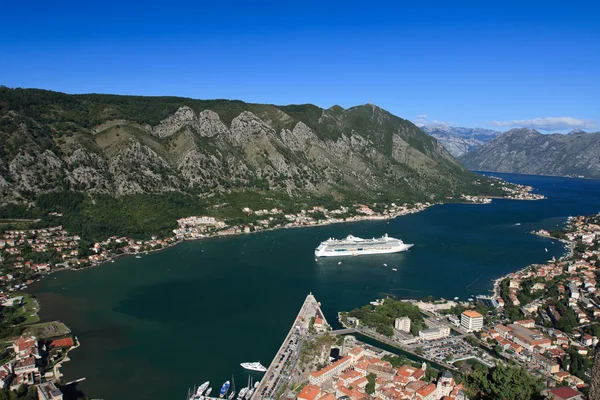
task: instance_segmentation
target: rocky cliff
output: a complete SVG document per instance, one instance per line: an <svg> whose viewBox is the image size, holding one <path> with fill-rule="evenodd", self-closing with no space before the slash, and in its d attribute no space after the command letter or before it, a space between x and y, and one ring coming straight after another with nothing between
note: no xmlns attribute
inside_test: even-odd
<svg viewBox="0 0 600 400"><path fill-rule="evenodd" d="M475 170L543 175L568 176L600 177L600 133L574 134L543 134L531 129L513 129L502 134L492 141L473 150L460 158L463 163L469 168Z"/></svg>
<svg viewBox="0 0 600 400"><path fill-rule="evenodd" d="M411 200L439 199L449 194L473 191L473 181L482 178L464 169L439 143L411 123L371 104L344 109L338 106L324 109L311 105L274 106L223 100L206 101L172 97L149 97L102 95L70 95L40 90L0 88L0 194L3 202L34 198L37 193L65 189L117 196L148 193L183 192L205 196L224 191L247 190L295 195L367 198L379 196Z"/></svg>
<svg viewBox="0 0 600 400"><path fill-rule="evenodd" d="M473 128L457 127L435 124L437 125L426 125L421 127L422 130L435 138L444 145L445 148L455 157L459 157L480 146L491 141L502 132L481 128Z"/></svg>

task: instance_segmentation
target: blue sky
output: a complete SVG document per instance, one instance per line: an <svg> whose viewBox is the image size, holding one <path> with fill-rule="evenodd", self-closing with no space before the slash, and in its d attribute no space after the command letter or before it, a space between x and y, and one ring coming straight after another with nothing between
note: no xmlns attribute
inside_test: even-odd
<svg viewBox="0 0 600 400"><path fill-rule="evenodd" d="M464 126L480 126L504 130L514 126L530 126L559 132L575 128L600 131L600 7L593 2L563 1L412 1L408 2L304 1L233 1L109 2L79 1L5 2L0 27L0 83L10 87L34 87L73 93L107 93L239 99L250 102L281 104L312 103L326 108L337 103L344 107L374 102L397 115L418 122L441 122Z"/></svg>

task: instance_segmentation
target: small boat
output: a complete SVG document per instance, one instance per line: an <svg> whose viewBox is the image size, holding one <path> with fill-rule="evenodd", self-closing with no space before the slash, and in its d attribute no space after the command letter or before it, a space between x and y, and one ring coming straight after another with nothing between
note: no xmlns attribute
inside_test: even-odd
<svg viewBox="0 0 600 400"><path fill-rule="evenodd" d="M545 248L545 252L548 252L548 250L549 249Z"/></svg>
<svg viewBox="0 0 600 400"><path fill-rule="evenodd" d="M254 389L257 389L260 383L260 381L256 381L254 385Z"/></svg>
<svg viewBox="0 0 600 400"><path fill-rule="evenodd" d="M339 263L338 261L338 265L341 265L342 264L341 260Z"/></svg>
<svg viewBox="0 0 600 400"><path fill-rule="evenodd" d="M383 266L387 267L388 266L385 262L383 265Z"/></svg>
<svg viewBox="0 0 600 400"><path fill-rule="evenodd" d="M455 297L454 299L455 301L459 300L459 297Z"/></svg>
<svg viewBox="0 0 600 400"><path fill-rule="evenodd" d="M140 259L143 258L139 255L136 255L135 257L136 259Z"/></svg>
<svg viewBox="0 0 600 400"><path fill-rule="evenodd" d="M248 387L245 387L241 389L239 393L237 398L241 400L242 399L243 399L245 395L248 391L249 390Z"/></svg>
<svg viewBox="0 0 600 400"><path fill-rule="evenodd" d="M228 396L228 400L232 400L235 396L236 392L234 389Z"/></svg>
<svg viewBox="0 0 600 400"><path fill-rule="evenodd" d="M229 390L230 384L229 380L228 382L227 380L222 386L219 393L219 397L222 398L226 395Z"/></svg>
<svg viewBox="0 0 600 400"><path fill-rule="evenodd" d="M397 269L396 268L392 268L392 271L397 272Z"/></svg>
<svg viewBox="0 0 600 400"><path fill-rule="evenodd" d="M517 223L514 225L519 226L521 225L521 223Z"/></svg>
<svg viewBox="0 0 600 400"><path fill-rule="evenodd" d="M246 394L244 398L245 400L249 400L252 396L254 393L255 389L253 388L251 388Z"/></svg>
<svg viewBox="0 0 600 400"><path fill-rule="evenodd" d="M196 393L197 396L201 396L206 389L207 389L210 384L210 381L206 381L199 387Z"/></svg>
<svg viewBox="0 0 600 400"><path fill-rule="evenodd" d="M242 363L240 364L243 368L248 370L262 372L266 372L267 368L263 366L260 362L245 362L247 363Z"/></svg>
<svg viewBox="0 0 600 400"><path fill-rule="evenodd" d="M208 388L208 389L205 394L206 397L208 397L212 391L212 388Z"/></svg>

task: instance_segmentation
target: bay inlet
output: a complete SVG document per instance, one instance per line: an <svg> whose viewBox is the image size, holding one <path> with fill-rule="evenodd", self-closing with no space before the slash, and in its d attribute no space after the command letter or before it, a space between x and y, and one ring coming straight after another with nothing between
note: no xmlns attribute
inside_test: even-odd
<svg viewBox="0 0 600 400"><path fill-rule="evenodd" d="M248 374L238 365L242 361L260 361L267 366L279 347L307 293L312 292L322 304L326 318L333 324L338 311L353 309L390 293L401 298L420 298L428 296L463 299L490 291L495 278L564 253L564 244L529 234L533 229L561 227L569 215L588 214L600 211L600 181L515 175L495 174L515 183L530 185L549 199L540 201L495 200L487 205L448 204L388 221L369 221L275 231L249 235L186 242L162 252L150 254L141 258L121 258L112 263L81 271L65 271L50 275L31 287L43 306L40 315L43 320L58 319L66 323L83 344L70 354L71 361L62 368L66 380L87 377L80 387L89 397L109 399L176 399L185 396L188 387L209 380L217 388L233 374L238 388L246 383ZM314 248L328 237L378 237L385 233L416 245L410 252L338 259L314 259Z"/></svg>

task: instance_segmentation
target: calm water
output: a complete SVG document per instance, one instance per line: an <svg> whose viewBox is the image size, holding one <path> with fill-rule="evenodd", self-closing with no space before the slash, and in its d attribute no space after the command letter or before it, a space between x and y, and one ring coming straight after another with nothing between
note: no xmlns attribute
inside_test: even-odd
<svg viewBox="0 0 600 400"><path fill-rule="evenodd" d="M183 399L189 386L211 380L214 391L234 374L239 388L248 376L238 364L245 361L260 361L267 366L288 330L306 294L312 291L322 303L327 318L334 324L337 311L360 306L387 293L410 298L430 295L449 298L485 293L491 289L491 280L535 262L542 262L563 252L561 244L526 233L534 229L562 226L568 215L600 212L600 181L515 175L494 174L514 182L532 185L550 199L536 202L495 200L489 205L444 205L391 221L367 222L288 230L184 243L166 251L138 259L128 258L85 271L56 274L31 287L42 303L42 319L62 319L83 342L63 369L67 379L88 378L80 387L91 397L107 399ZM409 253L350 258L315 261L312 251L324 239L352 234L363 237L380 236L385 233L416 245Z"/></svg>

